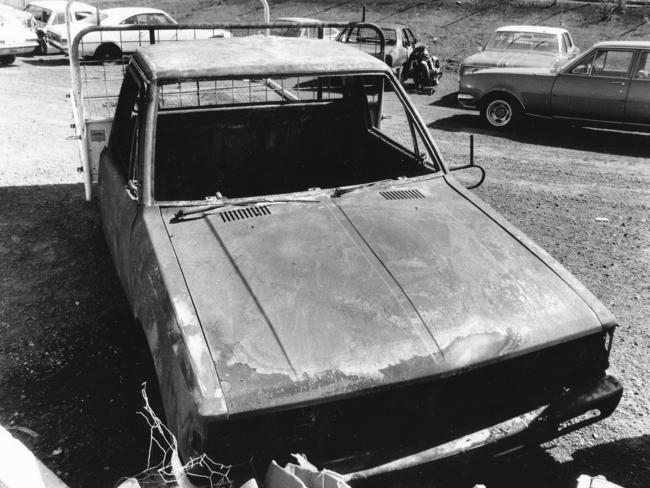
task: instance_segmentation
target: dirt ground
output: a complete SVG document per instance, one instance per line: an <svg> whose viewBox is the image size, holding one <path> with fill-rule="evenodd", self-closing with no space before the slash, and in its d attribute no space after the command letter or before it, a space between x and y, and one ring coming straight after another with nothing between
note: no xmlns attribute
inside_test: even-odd
<svg viewBox="0 0 650 488"><path fill-rule="evenodd" d="M113 487L120 478L144 469L149 439L148 428L137 412L142 409L141 382L152 381L153 373L142 353L147 346L132 320L105 243L95 205L84 201L76 143L65 138L72 135L70 108L64 97L69 86L69 68L63 55L24 59L0 70L0 364L0 424L8 427L72 487ZM580 473L602 474L627 488L650 487L650 262L650 135L529 123L516 132L502 134L482 129L476 114L455 109L456 73L447 72L435 96L411 95L447 161L458 164L467 160L469 134L476 134L476 160L486 168L488 176L477 194L551 253L595 293L617 315L620 325L615 338L610 372L621 380L626 390L620 406L611 418L525 455L490 461L467 460L413 474L385 484L404 486L469 487L480 481L490 487L569 488ZM468 32L486 32L505 22L521 23L555 14L552 19L582 33L581 47L587 48L594 38L625 32L639 23L641 9L598 22L593 17L579 17L574 5L560 2L556 7L506 6L473 14L482 4L453 6L456 2L369 3L370 21L412 6L386 19L410 22L427 38L440 37L439 52L448 60L465 54L475 42ZM181 17L193 21L253 20L261 15L256 2L199 1L182 7L178 1L167 0L156 3ZM306 15L329 19L352 19L358 13L359 2L303 2L272 3L273 16ZM629 34L650 36L647 24ZM446 29L439 27L467 15ZM37 437L16 427L32 429Z"/></svg>

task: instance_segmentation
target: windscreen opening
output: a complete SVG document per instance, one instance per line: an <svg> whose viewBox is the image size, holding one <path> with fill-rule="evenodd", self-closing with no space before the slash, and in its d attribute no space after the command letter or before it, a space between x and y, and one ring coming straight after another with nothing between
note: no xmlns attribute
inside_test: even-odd
<svg viewBox="0 0 650 488"><path fill-rule="evenodd" d="M502 31L495 33L486 46L486 50L501 50L530 51L552 53L557 53L559 50L558 40L556 35L543 33L527 32Z"/></svg>
<svg viewBox="0 0 650 488"><path fill-rule="evenodd" d="M160 87L155 150L155 199L159 201L194 201L215 198L240 198L306 191L313 188L335 188L393 178L423 175L435 171L435 161L419 128L395 90L384 91L383 86L391 81L382 75L354 76L311 76L187 82Z"/></svg>

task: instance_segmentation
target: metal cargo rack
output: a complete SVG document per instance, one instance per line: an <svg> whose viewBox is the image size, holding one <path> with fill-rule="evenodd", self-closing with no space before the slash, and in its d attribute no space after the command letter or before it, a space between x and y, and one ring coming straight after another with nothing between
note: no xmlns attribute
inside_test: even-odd
<svg viewBox="0 0 650 488"><path fill-rule="evenodd" d="M224 30L232 37L259 35L282 35L291 30L307 28L317 30L319 38L323 39L327 29L342 29L356 27L372 30L376 35L375 42L368 44L349 44L384 60L385 56L385 36L377 25L369 23L324 22L320 23L230 23L171 25L90 26L80 31L68 43L72 85L70 97L73 113L75 137L78 141L87 201L92 198L92 185L95 181L100 154L109 138L113 116L124 74L131 57L128 53L113 59L83 58L85 44L90 35L99 35L99 43L110 36L110 42L117 44L121 52L134 51L137 47L165 42L181 42L198 38L198 32L204 39L207 31L211 31L214 37L223 37ZM196 83L194 93L183 94L196 100L205 96L206 84ZM138 43L135 47L132 40L129 49L124 49L125 37L130 31L139 31ZM220 89L215 83L214 90ZM177 93L169 94L177 98ZM116 41L114 33L118 34Z"/></svg>

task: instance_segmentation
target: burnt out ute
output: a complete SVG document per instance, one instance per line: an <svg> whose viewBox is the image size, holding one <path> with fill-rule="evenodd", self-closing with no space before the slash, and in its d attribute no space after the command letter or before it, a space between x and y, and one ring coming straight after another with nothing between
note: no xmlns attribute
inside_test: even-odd
<svg viewBox="0 0 650 488"><path fill-rule="evenodd" d="M349 479L361 478L477 448L505 450L544 441L611 414L623 390L606 372L615 319L594 296L550 256L460 184L443 161L427 129L387 64L341 43L267 36L235 37L163 44L139 48L126 68L107 145L101 153L96 190L105 235L134 316L145 331L155 363L168 425L177 438L182 457L207 452L218 462L237 464L304 451L315 464L340 470Z"/></svg>

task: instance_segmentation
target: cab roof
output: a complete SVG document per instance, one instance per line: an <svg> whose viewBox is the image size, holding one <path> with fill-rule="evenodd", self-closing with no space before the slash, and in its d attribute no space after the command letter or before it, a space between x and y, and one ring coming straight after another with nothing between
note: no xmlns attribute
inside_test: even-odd
<svg viewBox="0 0 650 488"><path fill-rule="evenodd" d="M624 40L626 41L604 41L596 43L593 47L604 48L602 47L623 48L650 49L650 41Z"/></svg>
<svg viewBox="0 0 650 488"><path fill-rule="evenodd" d="M507 26L502 26L495 30L498 32L524 32L535 33L552 34L556 35L561 34L568 32L567 29L556 27L537 26L525 25L511 25Z"/></svg>
<svg viewBox="0 0 650 488"><path fill-rule="evenodd" d="M185 79L222 78L274 75L313 74L390 71L387 65L370 55L341 43L314 39L288 38L262 35L236 38L223 38L155 44L138 49L133 56L135 62L142 70L149 80L164 83Z"/></svg>
<svg viewBox="0 0 650 488"><path fill-rule="evenodd" d="M68 2L67 0L30 0L24 5L28 6L32 5L37 7L49 9L59 11L65 11L66 6ZM75 11L81 8L84 9L96 10L96 8L86 3L79 1L75 1L72 5L72 10Z"/></svg>

